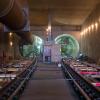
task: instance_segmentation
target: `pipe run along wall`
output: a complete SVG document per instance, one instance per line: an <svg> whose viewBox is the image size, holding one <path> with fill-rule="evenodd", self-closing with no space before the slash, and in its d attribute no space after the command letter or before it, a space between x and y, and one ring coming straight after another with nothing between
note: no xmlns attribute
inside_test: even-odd
<svg viewBox="0 0 100 100"><path fill-rule="evenodd" d="M22 9L18 3L17 0L0 0L0 22L1 22L6 25L9 29L14 30L19 30L23 28L25 26L26 22L24 10L23 12Z"/></svg>
<svg viewBox="0 0 100 100"><path fill-rule="evenodd" d="M33 39L32 34L31 32L17 32L18 35L22 37L23 41L27 41L25 42L32 44L33 43Z"/></svg>
<svg viewBox="0 0 100 100"><path fill-rule="evenodd" d="M26 15L25 17L25 12L23 11L21 6L19 4L17 0L0 0L0 22L2 23L10 29L10 30L17 31L17 34L22 38L28 42L31 43L32 42L31 33L28 32L24 33L19 31L24 28L27 22Z"/></svg>

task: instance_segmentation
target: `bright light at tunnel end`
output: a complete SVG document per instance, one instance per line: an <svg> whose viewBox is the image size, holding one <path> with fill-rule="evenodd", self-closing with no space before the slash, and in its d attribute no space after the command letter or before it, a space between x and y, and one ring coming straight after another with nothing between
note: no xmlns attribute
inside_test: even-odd
<svg viewBox="0 0 100 100"><path fill-rule="evenodd" d="M72 48L75 49L76 48L77 54L76 53L76 57L79 52L79 44L77 40L76 38L75 40L75 37L69 34L64 34L57 36L55 39L55 43L58 44L57 41L59 39L62 37L66 36L69 37L75 41L76 46L75 47L75 48Z"/></svg>

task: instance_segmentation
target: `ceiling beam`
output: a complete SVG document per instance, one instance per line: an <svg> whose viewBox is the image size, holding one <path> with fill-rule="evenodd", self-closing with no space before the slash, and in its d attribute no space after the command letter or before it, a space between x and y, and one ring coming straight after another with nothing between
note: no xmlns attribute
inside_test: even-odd
<svg viewBox="0 0 100 100"><path fill-rule="evenodd" d="M52 26L52 31L60 31L58 30L63 31L81 31L81 26L79 25L65 25L67 26L63 25L59 25L55 26ZM36 25L38 26L35 25L30 27L30 31L46 31L47 26L39 25L41 26Z"/></svg>

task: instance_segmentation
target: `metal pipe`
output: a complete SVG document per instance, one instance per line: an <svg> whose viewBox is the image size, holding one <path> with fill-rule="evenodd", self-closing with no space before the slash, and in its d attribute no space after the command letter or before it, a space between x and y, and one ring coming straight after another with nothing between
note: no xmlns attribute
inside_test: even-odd
<svg viewBox="0 0 100 100"><path fill-rule="evenodd" d="M32 34L29 32L24 33L26 32L20 32L20 30L22 30L25 26L27 22L26 18L25 17L25 13L22 9L22 8L19 4L17 0L0 0L0 22L7 26L8 28L9 29L16 32L20 37L29 43L32 43Z"/></svg>
<svg viewBox="0 0 100 100"><path fill-rule="evenodd" d="M23 28L24 28L24 27L26 23L25 13L24 12L21 7L17 1L18 0L0 0L0 22L6 25L9 29L14 30L19 30Z"/></svg>
<svg viewBox="0 0 100 100"><path fill-rule="evenodd" d="M22 41L26 41L28 43L32 44L33 43L33 39L32 34L31 32L17 32L18 35L22 37L21 38L24 40Z"/></svg>

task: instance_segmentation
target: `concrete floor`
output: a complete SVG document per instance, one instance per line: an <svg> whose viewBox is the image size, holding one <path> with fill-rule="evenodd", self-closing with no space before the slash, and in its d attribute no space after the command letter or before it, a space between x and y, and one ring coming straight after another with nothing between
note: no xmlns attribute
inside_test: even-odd
<svg viewBox="0 0 100 100"><path fill-rule="evenodd" d="M59 69L56 65L52 64L47 64L39 63L36 71L33 75L27 87L21 97L20 100L78 100L73 92L70 87L69 83L65 81L64 76L63 78L63 74L60 67Z"/></svg>

